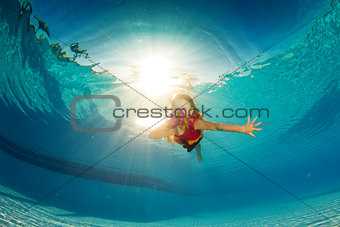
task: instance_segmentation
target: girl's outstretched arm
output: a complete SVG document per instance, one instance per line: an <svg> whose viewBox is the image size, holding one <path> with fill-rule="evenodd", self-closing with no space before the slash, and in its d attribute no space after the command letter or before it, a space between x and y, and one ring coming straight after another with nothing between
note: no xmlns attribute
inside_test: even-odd
<svg viewBox="0 0 340 227"><path fill-rule="evenodd" d="M197 119L195 122L195 129L209 130L228 131L234 132L245 133L254 137L255 139L255 135L251 132L255 131L259 131L263 129L259 128L254 128L257 126L261 124L261 122L258 123L254 125L254 123L257 118L257 117L254 118L252 122L250 122L250 116L248 116L248 121L245 125L241 126L237 125L233 125L224 123L218 123L206 121L202 119Z"/></svg>

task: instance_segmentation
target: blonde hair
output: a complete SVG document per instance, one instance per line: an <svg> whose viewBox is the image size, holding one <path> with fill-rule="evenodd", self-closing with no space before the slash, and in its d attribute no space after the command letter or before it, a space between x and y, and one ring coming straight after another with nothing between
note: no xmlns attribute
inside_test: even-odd
<svg viewBox="0 0 340 227"><path fill-rule="evenodd" d="M178 124L180 121L181 120L177 117L176 112L177 109L174 110L173 107L174 107L174 103L179 99L183 99L185 100L190 104L191 108L189 112L190 112L193 117L198 118L204 119L201 113L196 106L194 101L190 96L186 94L179 93L174 95L173 95L168 106L170 106L172 110L171 114L176 118ZM187 129L189 126L188 127L188 122L191 121L190 116L186 115L185 117L184 115L184 123L179 127L183 130ZM171 136L167 136L166 138L171 145L175 144L174 143L174 137L173 135ZM172 126L171 123L170 118L168 121L168 129L176 127L178 126ZM192 113L191 112L191 110L193 110Z"/></svg>

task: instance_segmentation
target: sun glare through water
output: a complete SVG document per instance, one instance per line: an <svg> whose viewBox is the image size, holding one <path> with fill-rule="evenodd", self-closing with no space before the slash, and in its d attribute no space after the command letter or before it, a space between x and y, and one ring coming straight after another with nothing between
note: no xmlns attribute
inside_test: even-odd
<svg viewBox="0 0 340 227"><path fill-rule="evenodd" d="M151 56L141 61L137 66L137 72L138 72L137 76L136 87L146 92L146 94L153 96L159 95L171 91L172 86L179 82L172 78L173 74L174 67L174 63L167 59L163 57L159 56Z"/></svg>

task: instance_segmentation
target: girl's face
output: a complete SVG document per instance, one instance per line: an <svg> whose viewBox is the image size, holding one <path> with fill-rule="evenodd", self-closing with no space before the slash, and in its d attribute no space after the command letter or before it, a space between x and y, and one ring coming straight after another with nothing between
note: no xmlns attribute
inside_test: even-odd
<svg viewBox="0 0 340 227"><path fill-rule="evenodd" d="M190 104L187 100L183 99L178 99L174 102L173 106L173 110L174 110L178 109L176 108L183 109L184 113L187 115L192 114L193 110L190 111L191 107L192 108ZM179 109L176 114L177 116L181 116L180 115Z"/></svg>

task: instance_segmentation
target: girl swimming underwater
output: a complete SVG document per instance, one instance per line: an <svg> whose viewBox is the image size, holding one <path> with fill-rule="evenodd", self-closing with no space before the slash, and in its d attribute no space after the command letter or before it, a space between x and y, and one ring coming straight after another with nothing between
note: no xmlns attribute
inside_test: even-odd
<svg viewBox="0 0 340 227"><path fill-rule="evenodd" d="M201 150L201 146L199 143L203 137L203 130L210 130L227 131L245 133L254 137L253 131L260 131L262 128L254 128L262 123L260 122L254 125L257 116L250 123L250 116L248 116L248 121L245 125L241 126L222 123L218 123L206 121L202 116L202 115L195 105L193 100L188 94L175 94L171 101L171 118L166 120L162 125L151 130L149 134L149 139L158 139L166 137L170 144L174 144L174 141L183 146L189 152L195 148L197 152L198 160L200 162L202 161Z"/></svg>

